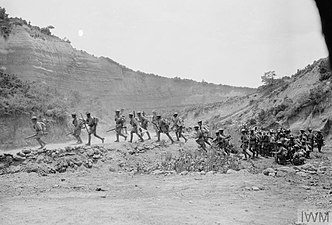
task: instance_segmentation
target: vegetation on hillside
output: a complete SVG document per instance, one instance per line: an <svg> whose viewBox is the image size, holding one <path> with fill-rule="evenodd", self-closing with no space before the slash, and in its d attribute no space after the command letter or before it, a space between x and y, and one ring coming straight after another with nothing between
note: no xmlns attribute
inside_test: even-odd
<svg viewBox="0 0 332 225"><path fill-rule="evenodd" d="M20 80L16 75L6 74L0 71L0 115L11 115L34 114L45 114L56 119L65 120L68 106L70 106L70 100L66 100L62 94L58 92L55 88L50 87L44 84L33 82L28 82Z"/></svg>

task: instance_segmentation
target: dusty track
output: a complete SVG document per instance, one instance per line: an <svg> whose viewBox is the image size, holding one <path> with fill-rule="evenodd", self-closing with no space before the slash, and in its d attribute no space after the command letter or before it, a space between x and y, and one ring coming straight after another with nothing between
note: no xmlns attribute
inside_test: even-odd
<svg viewBox="0 0 332 225"><path fill-rule="evenodd" d="M132 172L110 172L109 165L116 160L115 155L111 161L99 161L90 169L82 166L74 170L43 176L37 173L30 173L22 172L0 176L0 224L98 224L201 224L294 224L297 220L297 210L304 208L332 208L332 185L328 176L309 175L305 178L290 174L284 177L271 177L260 174L251 174L246 168L252 164L256 168L262 168L273 165L273 159L263 159L249 163L243 161L242 170L230 174L210 173L203 175L197 172L182 175L176 174L166 175L136 174ZM156 159L166 151L154 149L131 157ZM330 148L322 156L316 153L310 163L320 164L327 163L331 155ZM128 151L128 143L105 143L104 147L111 146L123 152ZM178 143L168 147L167 151L174 152L184 144ZM190 148L194 143L189 142L185 145ZM117 152L112 150L110 154Z"/></svg>

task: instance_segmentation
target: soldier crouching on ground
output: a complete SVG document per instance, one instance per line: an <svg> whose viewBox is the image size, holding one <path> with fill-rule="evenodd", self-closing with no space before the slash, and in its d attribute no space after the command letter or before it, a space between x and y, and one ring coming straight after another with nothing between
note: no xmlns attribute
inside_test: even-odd
<svg viewBox="0 0 332 225"><path fill-rule="evenodd" d="M39 122L38 123L36 115L35 117L34 115L31 119L33 124L33 128L36 132L36 134L32 136L37 140L37 141L40 145L41 147L38 149L43 149L45 147L46 143L47 142L44 142L41 138L45 135L44 132L43 126L42 122Z"/></svg>
<svg viewBox="0 0 332 225"><path fill-rule="evenodd" d="M287 161L288 151L283 145L281 141L279 141L277 142L278 150L276 154L275 159L275 160L278 164L285 165Z"/></svg>
<svg viewBox="0 0 332 225"><path fill-rule="evenodd" d="M104 143L104 138L101 137L96 134L96 130L98 122L98 119L90 116L92 115L88 112L86 114L87 116L87 120L86 118L85 125L86 123L89 127L88 134L88 143L85 145L91 145L91 136L92 134L103 142L101 143Z"/></svg>
<svg viewBox="0 0 332 225"><path fill-rule="evenodd" d="M77 116L74 112L72 115L73 120L72 125L73 123L74 129L72 134L77 140L77 144L81 144L82 142L82 140L80 136L82 127L83 127L83 121L79 119L77 119Z"/></svg>
<svg viewBox="0 0 332 225"><path fill-rule="evenodd" d="M116 138L115 142L119 142L119 136L125 137L124 138L126 142L127 136L123 134L122 135L123 126L124 128L125 119L120 114L120 110L116 110L115 113L115 121L116 125L115 128L116 134Z"/></svg>
<svg viewBox="0 0 332 225"><path fill-rule="evenodd" d="M165 133L171 141L172 145L174 142L172 138L169 133L169 125L166 120L161 118L161 115L157 115L156 119L157 123L156 126L157 124L157 142L161 141L160 140L160 135L161 133Z"/></svg>
<svg viewBox="0 0 332 225"><path fill-rule="evenodd" d="M132 127L132 129L130 133L130 141L128 142L132 142L133 138L133 134L135 133L140 139L141 143L142 142L144 141L142 137L139 133L138 131L139 125L138 121L135 119L132 113L129 113L129 120L130 120L129 122Z"/></svg>

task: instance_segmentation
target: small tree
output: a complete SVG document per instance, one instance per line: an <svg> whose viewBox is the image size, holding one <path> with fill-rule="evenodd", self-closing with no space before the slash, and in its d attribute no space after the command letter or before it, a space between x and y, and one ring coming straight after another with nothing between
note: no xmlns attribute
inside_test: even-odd
<svg viewBox="0 0 332 225"><path fill-rule="evenodd" d="M267 71L269 72L265 72L263 76L261 76L262 82L265 83L263 84L267 86L272 85L274 84L275 76L276 76L275 71Z"/></svg>

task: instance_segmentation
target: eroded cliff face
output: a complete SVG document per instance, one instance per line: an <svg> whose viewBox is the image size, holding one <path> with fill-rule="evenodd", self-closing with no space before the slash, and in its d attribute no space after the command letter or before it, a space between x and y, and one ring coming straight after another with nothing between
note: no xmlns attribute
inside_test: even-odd
<svg viewBox="0 0 332 225"><path fill-rule="evenodd" d="M172 79L133 71L107 58L102 57L98 58L91 55L83 51L76 50L68 43L56 37L46 35L37 30L32 27L15 25L12 30L8 39L0 38L0 66L8 73L16 74L21 78L32 81L41 81L58 88L62 91L79 96L82 100L79 106L81 109L94 111L101 115L116 108L147 110L154 108L160 108L196 104L209 103L222 101L228 97L245 95L254 91L254 89L246 88L240 88L223 85L218 85L196 82L190 80Z"/></svg>

